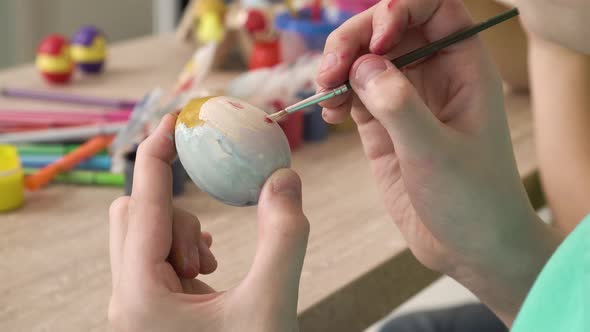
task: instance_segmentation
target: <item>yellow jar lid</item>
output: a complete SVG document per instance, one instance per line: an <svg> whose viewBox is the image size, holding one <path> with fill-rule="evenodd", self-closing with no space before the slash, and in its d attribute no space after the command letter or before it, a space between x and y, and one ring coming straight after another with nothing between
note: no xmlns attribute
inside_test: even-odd
<svg viewBox="0 0 590 332"><path fill-rule="evenodd" d="M21 206L24 200L24 193L23 172L21 168L16 147L8 145L0 145L0 212L13 210Z"/></svg>
<svg viewBox="0 0 590 332"><path fill-rule="evenodd" d="M0 175L5 172L14 171L20 168L20 162L18 157L18 153L16 147L11 145L0 145Z"/></svg>

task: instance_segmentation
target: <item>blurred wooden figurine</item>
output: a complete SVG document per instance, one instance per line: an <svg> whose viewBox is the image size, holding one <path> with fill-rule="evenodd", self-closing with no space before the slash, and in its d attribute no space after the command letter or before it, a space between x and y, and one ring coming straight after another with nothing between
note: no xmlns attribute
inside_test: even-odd
<svg viewBox="0 0 590 332"><path fill-rule="evenodd" d="M272 27L269 16L263 10L256 8L250 8L244 10L243 26L252 42L252 49L250 53L248 66L250 70L274 66L281 62L280 49L278 36Z"/></svg>
<svg viewBox="0 0 590 332"><path fill-rule="evenodd" d="M198 44L213 42L221 42L225 37L225 27L224 18L226 9L222 0L202 0L196 3L194 15L195 20L193 36Z"/></svg>
<svg viewBox="0 0 590 332"><path fill-rule="evenodd" d="M193 39L199 47L213 43L217 44L214 65L215 70L221 68L235 70L240 70L247 66L251 68L256 68L272 66L280 62L277 37L271 28L275 11L279 9L273 4L282 1L274 0L251 0L245 5L239 1L225 6L222 0L192 0L186 10L177 30L176 36L179 41L184 42ZM252 66L248 66L252 62Z"/></svg>

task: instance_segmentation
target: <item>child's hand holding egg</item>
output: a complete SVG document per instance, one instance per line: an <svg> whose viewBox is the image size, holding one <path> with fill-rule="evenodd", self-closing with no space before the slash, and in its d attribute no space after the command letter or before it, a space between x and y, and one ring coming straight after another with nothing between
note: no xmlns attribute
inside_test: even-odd
<svg viewBox="0 0 590 332"><path fill-rule="evenodd" d="M261 188L268 177L276 170L290 166L290 151L287 139L279 125L267 119L267 113L236 98L219 96L191 100L183 109L178 118L175 131L176 146L180 160L191 178L202 190L224 203L237 206L255 205L258 201Z"/></svg>

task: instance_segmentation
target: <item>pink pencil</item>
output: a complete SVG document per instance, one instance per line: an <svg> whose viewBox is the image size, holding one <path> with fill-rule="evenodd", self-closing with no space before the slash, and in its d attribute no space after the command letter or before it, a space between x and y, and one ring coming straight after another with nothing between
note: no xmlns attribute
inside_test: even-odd
<svg viewBox="0 0 590 332"><path fill-rule="evenodd" d="M2 124L21 125L43 124L44 125L67 125L87 123L110 122L118 122L128 120L131 112L127 111L91 112L73 112L51 111L26 111L4 110L0 110L0 121Z"/></svg>
<svg viewBox="0 0 590 332"><path fill-rule="evenodd" d="M89 105L111 108L124 109L129 109L134 107L136 103L135 101L120 99L114 99L90 96L78 95L69 93L49 91L47 90L33 90L22 88L17 88L5 87L0 89L0 95L8 97L20 98L37 100L58 102L74 104Z"/></svg>

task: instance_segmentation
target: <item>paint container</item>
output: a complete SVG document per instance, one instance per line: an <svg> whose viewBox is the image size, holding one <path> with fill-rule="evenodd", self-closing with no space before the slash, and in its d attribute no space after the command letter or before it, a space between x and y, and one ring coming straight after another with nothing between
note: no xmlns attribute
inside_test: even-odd
<svg viewBox="0 0 590 332"><path fill-rule="evenodd" d="M173 196L181 195L184 191L184 186L187 178L186 173L178 157L171 165L172 171L172 190ZM131 195L132 191L134 170L135 166L135 162L137 150L133 150L125 155L125 165L124 169L125 183L125 195Z"/></svg>
<svg viewBox="0 0 590 332"><path fill-rule="evenodd" d="M303 136L304 116L305 116L303 112L296 112L286 116L278 121L278 123L283 130L288 140L291 151L298 149L303 143Z"/></svg>
<svg viewBox="0 0 590 332"><path fill-rule="evenodd" d="M330 33L338 27L351 16L350 14L342 12L334 17L327 15L326 11L322 9L320 21L314 21L311 17L313 12L309 9L304 9L299 11L298 17L294 17L288 12L279 13L275 19L275 26L281 35L280 42L281 57L283 62L292 62L302 55L311 52L321 52L324 48L326 40Z"/></svg>
<svg viewBox="0 0 590 332"><path fill-rule="evenodd" d="M285 134L287 138L291 151L295 150L301 146L303 142L304 118L303 112L296 112L283 117L277 122L282 129ZM282 101L278 100L273 101L269 107L277 111L284 109L285 105Z"/></svg>
<svg viewBox="0 0 590 332"><path fill-rule="evenodd" d="M312 142L316 142L325 140L328 136L328 124L323 120L322 113L322 107L318 105L314 105L307 108L304 112L303 135L304 141ZM311 92L309 93L301 93L297 96L302 99L302 100L314 94Z"/></svg>
<svg viewBox="0 0 590 332"><path fill-rule="evenodd" d="M187 174L179 158L175 158L177 159L171 164L172 171L173 185L172 191L174 196L180 195L185 192L184 188L187 178Z"/></svg>
<svg viewBox="0 0 590 332"><path fill-rule="evenodd" d="M252 52L249 59L249 70L252 70L274 66L280 63L281 59L279 40L272 40L270 41L257 41L254 45Z"/></svg>
<svg viewBox="0 0 590 332"><path fill-rule="evenodd" d="M0 145L0 212L13 210L22 206L24 199L24 177L22 168L20 164L16 147L9 145Z"/></svg>

